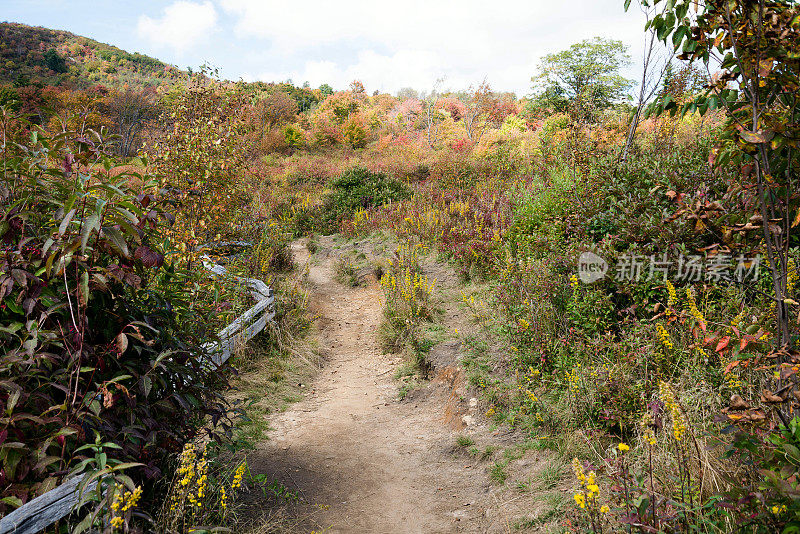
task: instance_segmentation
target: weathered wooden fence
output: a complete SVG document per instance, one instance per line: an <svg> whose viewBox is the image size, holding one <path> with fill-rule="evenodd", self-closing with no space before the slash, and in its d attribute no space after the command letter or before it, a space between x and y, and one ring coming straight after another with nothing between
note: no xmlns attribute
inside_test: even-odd
<svg viewBox="0 0 800 534"><path fill-rule="evenodd" d="M80 484L84 476L76 476L66 481L57 487L32 500L0 519L0 534L36 534L71 513L81 497ZM203 346L213 363L218 366L228 360L234 351L236 346L249 340L264 329L269 321L274 318L274 295L271 288L260 280L236 277L237 280L248 285L251 295L256 299L256 304L218 333L219 341L210 343ZM205 257L204 266L216 276L226 276L226 268L213 263L210 258ZM94 490L94 482L83 489L83 493ZM243 246L247 244L234 243L234 245Z"/></svg>
<svg viewBox="0 0 800 534"><path fill-rule="evenodd" d="M252 296L256 300L256 304L218 333L219 342L214 342L204 345L212 360L216 365L220 365L229 359L237 344L243 343L249 340L264 329L268 321L272 320L275 314L274 307L274 295L271 289L261 280L238 277L234 277L239 281L248 285ZM226 275L225 267L212 263L210 258L206 257L204 263L207 269L218 276Z"/></svg>

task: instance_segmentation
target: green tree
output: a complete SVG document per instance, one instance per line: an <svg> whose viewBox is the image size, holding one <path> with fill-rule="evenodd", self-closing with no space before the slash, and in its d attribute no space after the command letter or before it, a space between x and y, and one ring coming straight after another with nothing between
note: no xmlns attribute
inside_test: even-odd
<svg viewBox="0 0 800 534"><path fill-rule="evenodd" d="M59 55L55 50L51 49L44 52L44 61L46 66L50 69L57 73L67 73L67 68L66 63L64 58Z"/></svg>
<svg viewBox="0 0 800 534"><path fill-rule="evenodd" d="M557 110L570 108L583 118L590 119L596 111L604 109L625 97L633 82L618 74L621 68L631 63L626 45L619 41L596 37L572 45L569 49L545 56L540 63L538 75L532 78L534 99L541 107L551 107Z"/></svg>
<svg viewBox="0 0 800 534"><path fill-rule="evenodd" d="M4 86L0 88L0 107L7 107L12 110L19 110L19 98L17 92L11 87Z"/></svg>

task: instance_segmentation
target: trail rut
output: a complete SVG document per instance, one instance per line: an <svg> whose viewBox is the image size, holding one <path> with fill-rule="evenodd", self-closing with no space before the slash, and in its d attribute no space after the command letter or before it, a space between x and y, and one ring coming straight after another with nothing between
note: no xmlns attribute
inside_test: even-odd
<svg viewBox="0 0 800 534"><path fill-rule="evenodd" d="M381 318L381 291L377 281L355 288L346 288L335 280L334 255L312 263L306 248L297 242L291 247L298 266L308 265L312 312L318 316L316 325L325 364L311 384L304 399L290 406L286 412L271 416L269 438L250 459L253 471L265 473L300 495L301 503L295 512L305 528L334 533L412 533L501 532L510 530L506 520L497 514L492 489L483 465L454 448L457 430L464 426L461 416L473 411L477 401L464 398L463 380L453 368L439 372L439 378L401 403L398 399L398 385L393 376L402 359L381 352L376 335Z"/></svg>

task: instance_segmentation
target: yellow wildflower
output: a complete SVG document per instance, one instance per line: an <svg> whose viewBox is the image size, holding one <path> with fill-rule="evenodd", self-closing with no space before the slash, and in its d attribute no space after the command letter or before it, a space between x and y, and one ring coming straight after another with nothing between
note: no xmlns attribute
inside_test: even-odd
<svg viewBox="0 0 800 534"><path fill-rule="evenodd" d="M691 314L698 323L702 328L706 322L704 317L697 307L692 287L687 285L686 290L686 295L687 301L689 305L689 309Z"/></svg>
<svg viewBox="0 0 800 534"><path fill-rule="evenodd" d="M674 346L670 339L667 331L663 325L657 322L656 327L658 336L660 341L665 347L673 350Z"/></svg>
<svg viewBox="0 0 800 534"><path fill-rule="evenodd" d="M577 276L573 274L573 275L570 276L570 284L574 291L575 290L577 289L579 284Z"/></svg>
<svg viewBox="0 0 800 534"><path fill-rule="evenodd" d="M662 342L660 343L669 349L672 349L674 346L669 338L669 333L665 327L660 323L656 323L656 330L658 333L658 339Z"/></svg>
<svg viewBox="0 0 800 534"><path fill-rule="evenodd" d="M244 461L237 469L234 475L233 481L231 486L233 489L237 489L241 487L242 481L243 476L246 468L246 464Z"/></svg>

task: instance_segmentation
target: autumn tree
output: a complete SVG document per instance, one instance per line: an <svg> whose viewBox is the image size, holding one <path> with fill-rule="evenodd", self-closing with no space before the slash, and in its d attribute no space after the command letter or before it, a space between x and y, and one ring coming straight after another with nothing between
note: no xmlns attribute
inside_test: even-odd
<svg viewBox="0 0 800 534"><path fill-rule="evenodd" d="M453 120L456 121L460 121L466 112L466 107L462 101L455 97L449 96L441 99L438 104L440 108L448 112Z"/></svg>
<svg viewBox="0 0 800 534"><path fill-rule="evenodd" d="M406 129L412 129L423 112L423 104L418 98L408 98L396 104L392 109L389 114L390 117L397 121L398 125L399 125Z"/></svg>
<svg viewBox="0 0 800 534"><path fill-rule="evenodd" d="M422 99L420 93L416 90L410 87L404 87L397 91L397 98L400 100L413 99L418 100Z"/></svg>
<svg viewBox="0 0 800 534"><path fill-rule="evenodd" d="M476 87L471 86L468 90L462 97L462 101L464 105L464 110L461 118L467 138L474 142L479 141L487 125L486 118L489 110L492 106L493 92L485 79L481 84Z"/></svg>
<svg viewBox="0 0 800 534"><path fill-rule="evenodd" d="M154 120L158 115L158 100L153 90L139 90L126 86L119 90L112 91L104 101L103 110L104 114L110 118L113 124L113 132L118 136L117 145L118 153L123 156L130 156L139 143L140 134L148 122Z"/></svg>
<svg viewBox="0 0 800 534"><path fill-rule="evenodd" d="M233 223L246 203L246 197L234 186L244 157L244 151L240 141L244 132L239 113L244 107L244 96L241 92L218 81L213 77L195 76L185 90L181 91L160 118L160 122L169 126L165 136L152 148L155 155L152 166L162 180L162 188L171 195L176 208L176 219L171 229L172 238L182 253L181 260L191 263L199 259L203 244L233 233L235 228Z"/></svg>
<svg viewBox="0 0 800 534"><path fill-rule="evenodd" d="M674 46L680 60L700 65L709 73L712 67L717 71L703 94L679 104L672 95L666 94L649 108L652 113L687 113L722 108L727 112L728 120L723 141L711 158L715 164L739 175L730 184L728 195L736 200L737 212L729 214L722 237L725 246L737 250L752 247L765 253L770 279L776 334L773 341L778 348L794 343L789 329L791 306L797 306L789 281L791 247L796 247L797 237L794 230L800 223L800 196L797 191L800 165L800 52L800 7L795 0L707 0L703 2L667 1L664 12L647 23L661 41ZM662 0L645 0L645 4L658 5ZM625 0L626 9L632 1Z"/></svg>
<svg viewBox="0 0 800 534"><path fill-rule="evenodd" d="M350 85L350 90L354 97L358 99L361 99L366 96L366 92L365 88L363 84L360 80L354 80Z"/></svg>
<svg viewBox="0 0 800 534"><path fill-rule="evenodd" d="M493 93L491 97L486 103L486 120L493 128L499 128L509 116L517 114L519 112L515 94L513 93Z"/></svg>
<svg viewBox="0 0 800 534"><path fill-rule="evenodd" d="M293 121L298 113L298 105L296 101L286 93L278 91L267 95L257 99L252 105L250 113L251 119L261 126L266 131Z"/></svg>
<svg viewBox="0 0 800 534"><path fill-rule="evenodd" d="M445 117L442 113L439 104L441 96L438 90L439 85L443 82L443 79L438 79L435 84L433 90L426 96L422 102L424 115L423 116L426 141L431 148L438 142L441 124Z"/></svg>
<svg viewBox="0 0 800 534"><path fill-rule="evenodd" d="M73 131L82 136L87 135L90 129L99 132L103 127L108 128L112 126L110 119L102 113L103 103L109 92L107 88L100 86L96 86L85 90L53 88L47 95L53 113L48 122L47 128L52 132Z"/></svg>

